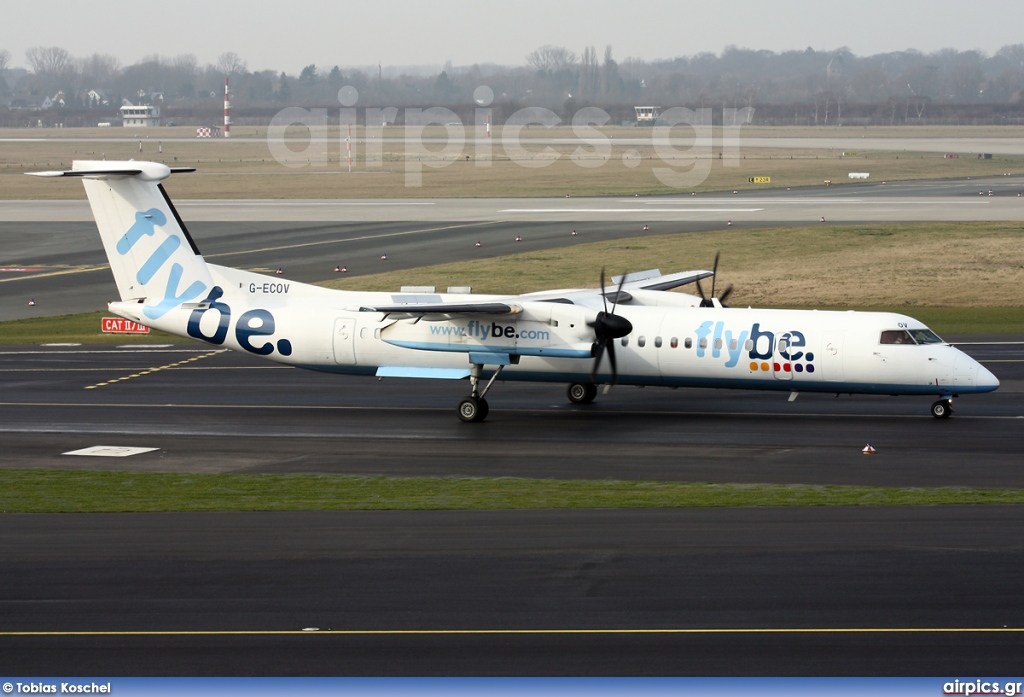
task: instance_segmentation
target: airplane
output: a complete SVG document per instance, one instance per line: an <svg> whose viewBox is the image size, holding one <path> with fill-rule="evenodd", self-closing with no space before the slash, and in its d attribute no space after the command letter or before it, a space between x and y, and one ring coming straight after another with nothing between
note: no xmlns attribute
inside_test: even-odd
<svg viewBox="0 0 1024 697"><path fill-rule="evenodd" d="M570 402L583 405L596 399L599 385L734 388L787 391L793 400L800 392L937 396L929 411L938 419L950 417L953 397L995 391L1000 382L989 370L911 317L896 313L735 308L723 304L732 288L706 297L699 281L715 276L718 267L665 275L657 270L624 275L606 285L602 269L600 288L550 290L518 295L481 295L426 292L420 288L398 293L341 291L206 263L161 183L172 174L196 171L192 168L173 168L152 161L74 161L71 170L28 173L40 177L81 177L121 299L107 305L113 313L143 325L305 369L388 378L469 379L471 393L459 402L456 414L464 422L482 422L490 412L485 396L497 380L567 383ZM666 291L694 283L699 295Z"/></svg>

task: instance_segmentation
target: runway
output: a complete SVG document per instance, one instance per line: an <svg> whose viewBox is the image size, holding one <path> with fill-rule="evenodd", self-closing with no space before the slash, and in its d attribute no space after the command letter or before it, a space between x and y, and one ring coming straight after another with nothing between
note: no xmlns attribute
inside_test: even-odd
<svg viewBox="0 0 1024 697"><path fill-rule="evenodd" d="M1011 675L1017 673L1024 642L1024 597L1019 590L1024 558L1024 515L1014 506L865 507L850 508L53 515L0 515L0 652L11 675ZM1001 378L1000 391L957 400L951 420L931 419L927 398L805 395L790 403L785 393L617 387L588 407L569 404L563 386L499 383L488 396L492 413L483 424L462 424L454 414L466 384L328 376L281 367L195 343L148 347L0 346L0 460L3 468L541 478L883 486L1023 488L1020 448L1024 431L1024 336L949 337ZM230 206L182 211L207 259L226 265L284 270L294 280L320 280L342 261L357 273L375 272L383 244L396 268L623 237L652 220L650 234L719 228L728 217L751 227L761 219L812 225L824 205L836 223L884 206L893 219L1019 219L1017 194L994 181L858 186L856 195L879 205L853 203L831 189L710 196L691 217L671 210L692 204L643 202L645 213L607 210L641 207L636 201L604 200L605 213L576 217L589 200L549 200L544 211L512 213L532 202L472 202L423 216L368 206L347 218L326 206L253 207L248 219ZM101 308L114 292L92 223L74 222L73 202L53 221L51 208L0 203L0 267L0 284L8 317L24 311L21 295L38 295L37 312L59 314ZM84 458L62 453L94 445L153 447L152 452L125 458ZM739 215L724 208L763 209Z"/></svg>
<svg viewBox="0 0 1024 697"><path fill-rule="evenodd" d="M1024 518L1016 507L886 507L882 508L61 515L0 516L1 649L14 672L130 675L933 675L984 671L1013 674L1024 642L1018 572L1024 555ZM9 347L0 354L0 419L5 467L119 469L138 471L331 473L397 476L487 476L909 486L1023 487L1018 448L1024 434L1024 344L961 344L1001 376L1001 391L958 401L955 417L939 422L927 415L927 399L801 396L724 391L617 388L588 407L569 405L560 386L497 384L488 422L470 425L457 421L453 407L465 385L326 376L259 363L251 357L184 344L159 348ZM60 453L98 444L160 448L131 458L81 458ZM865 441L878 448L875 456L860 453Z"/></svg>
<svg viewBox="0 0 1024 697"><path fill-rule="evenodd" d="M1017 675L1023 643L1019 578L1024 523L1016 507L862 508L858 509L726 509L579 511L291 513L34 516L0 517L3 589L0 649L9 675L218 675L222 676L355 675L424 676L461 675L574 676L698 675L889 675L894 676Z"/></svg>
<svg viewBox="0 0 1024 697"><path fill-rule="evenodd" d="M997 392L955 400L953 419L937 422L927 413L931 398L802 394L791 403L786 392L618 387L585 407L570 404L564 386L498 382L488 396L492 414L481 425L458 422L454 406L469 391L465 381L384 379L320 374L271 364L253 357L197 344L149 347L5 347L0 353L0 433L7 446L4 461L7 467L124 467L154 471L215 472L309 472L395 476L459 476L916 486L1024 487L1024 468L1019 468L1020 444L1024 439L1024 337L1008 337L1021 343L959 344L997 374L1003 384ZM161 448L158 453L126 459L69 458L61 452L101 444ZM868 442L880 452L868 458L860 452Z"/></svg>

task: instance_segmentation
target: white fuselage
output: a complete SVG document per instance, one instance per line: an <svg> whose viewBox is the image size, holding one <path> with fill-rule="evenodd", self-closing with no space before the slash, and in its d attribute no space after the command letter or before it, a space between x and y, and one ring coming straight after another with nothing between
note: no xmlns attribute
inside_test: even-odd
<svg viewBox="0 0 1024 697"><path fill-rule="evenodd" d="M158 328L305 368L356 374L402 374L413 377L465 377L471 364L496 365L495 356L512 357L500 379L557 382L589 381L593 367L591 321L602 306L598 292L564 291L573 303L560 302L558 291L537 296L470 296L476 301L498 300L519 302L523 311L511 315L402 317L398 314L359 310L382 303L423 302L421 295L337 291L208 264L213 281L224 292L211 303L172 311L157 321L138 317L133 304L112 303L114 311ZM881 341L883 331L927 329L921 322L900 314L701 307L693 295L641 290L615 311L634 326L629 335L615 341L619 384L683 387L726 387L807 392L953 395L991 391L999 385L995 377L966 354L947 344L886 344ZM594 380L611 382L610 366L604 361ZM460 296L437 295L438 302L456 301Z"/></svg>

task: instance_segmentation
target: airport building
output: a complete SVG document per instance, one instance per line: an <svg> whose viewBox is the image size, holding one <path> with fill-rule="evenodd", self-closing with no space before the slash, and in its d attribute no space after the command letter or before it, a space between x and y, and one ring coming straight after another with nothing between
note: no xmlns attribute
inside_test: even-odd
<svg viewBox="0 0 1024 697"><path fill-rule="evenodd" d="M636 125L654 125L660 114L661 106L636 106L634 107L636 114Z"/></svg>
<svg viewBox="0 0 1024 697"><path fill-rule="evenodd" d="M124 127L137 127L160 126L160 110L158 106L146 105L141 106L129 105L120 107Z"/></svg>

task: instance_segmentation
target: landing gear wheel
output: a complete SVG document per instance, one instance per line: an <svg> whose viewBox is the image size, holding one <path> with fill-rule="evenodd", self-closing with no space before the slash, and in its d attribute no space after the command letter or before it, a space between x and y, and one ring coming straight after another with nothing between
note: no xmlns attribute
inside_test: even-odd
<svg viewBox="0 0 1024 697"><path fill-rule="evenodd" d="M593 402L597 394L597 386L593 383L573 383L568 386L567 393L568 399L575 404L587 404Z"/></svg>
<svg viewBox="0 0 1024 697"><path fill-rule="evenodd" d="M940 419L948 418L953 412L951 400L938 400L931 405L931 413L933 417Z"/></svg>
<svg viewBox="0 0 1024 697"><path fill-rule="evenodd" d="M464 422L481 422L487 417L489 410L488 404L486 400L480 397L469 396L460 401L458 408L458 417Z"/></svg>

